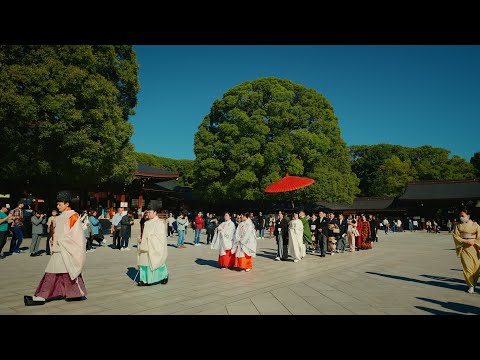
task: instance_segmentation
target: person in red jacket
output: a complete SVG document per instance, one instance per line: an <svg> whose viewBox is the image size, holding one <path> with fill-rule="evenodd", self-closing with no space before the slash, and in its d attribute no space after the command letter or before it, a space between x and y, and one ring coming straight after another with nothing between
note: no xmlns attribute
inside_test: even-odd
<svg viewBox="0 0 480 360"><path fill-rule="evenodd" d="M194 220L195 226L195 231L194 246L200 246L200 236L203 225L205 221L203 217L203 216L202 212L199 212L195 218Z"/></svg>

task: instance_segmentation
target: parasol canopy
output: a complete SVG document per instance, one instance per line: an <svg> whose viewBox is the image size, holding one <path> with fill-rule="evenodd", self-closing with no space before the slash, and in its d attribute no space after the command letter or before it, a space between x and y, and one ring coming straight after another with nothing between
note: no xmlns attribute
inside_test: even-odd
<svg viewBox="0 0 480 360"><path fill-rule="evenodd" d="M308 178L304 177L290 176L287 173L285 177L270 185L264 190L267 193L278 193L291 191L299 189L315 183L315 180Z"/></svg>

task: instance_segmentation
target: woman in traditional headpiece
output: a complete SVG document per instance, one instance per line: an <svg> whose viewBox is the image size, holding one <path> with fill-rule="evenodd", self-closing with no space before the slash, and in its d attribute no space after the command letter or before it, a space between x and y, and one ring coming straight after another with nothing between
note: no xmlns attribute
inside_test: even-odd
<svg viewBox="0 0 480 360"><path fill-rule="evenodd" d="M230 213L226 212L224 216L225 221L220 224L215 230L214 236L211 245L211 249L219 250L219 255L218 262L219 266L223 269L233 267L235 262L235 256L231 252L234 237L236 228L230 217Z"/></svg>

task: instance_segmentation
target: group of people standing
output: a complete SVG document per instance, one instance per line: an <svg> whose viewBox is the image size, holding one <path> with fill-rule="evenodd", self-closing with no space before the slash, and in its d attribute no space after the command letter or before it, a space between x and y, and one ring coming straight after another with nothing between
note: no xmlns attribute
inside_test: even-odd
<svg viewBox="0 0 480 360"><path fill-rule="evenodd" d="M219 251L218 263L221 269L232 269L236 268L246 272L252 271L253 265L252 258L256 256L256 250L257 246L255 226L250 218L250 213L241 214L241 221L236 228L231 218L230 213L226 212L224 216L224 221L215 230L211 246L211 248Z"/></svg>

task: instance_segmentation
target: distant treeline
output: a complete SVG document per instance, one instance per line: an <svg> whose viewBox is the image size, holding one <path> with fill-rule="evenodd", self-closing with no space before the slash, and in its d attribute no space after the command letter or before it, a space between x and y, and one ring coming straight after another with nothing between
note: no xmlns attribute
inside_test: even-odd
<svg viewBox="0 0 480 360"><path fill-rule="evenodd" d="M375 145L355 145L349 147L353 171L360 180L359 187L361 191L360 196L398 196L402 194L407 183L412 181L431 180L471 179L480 176L480 152L476 153L469 162L458 156L449 157L450 151L446 149L429 146L421 146L416 148L387 144L379 144ZM192 186L194 174L194 160L178 160L144 153L136 152L135 156L137 160L147 165L162 168L169 171L177 171L182 173L178 183L183 186Z"/></svg>

